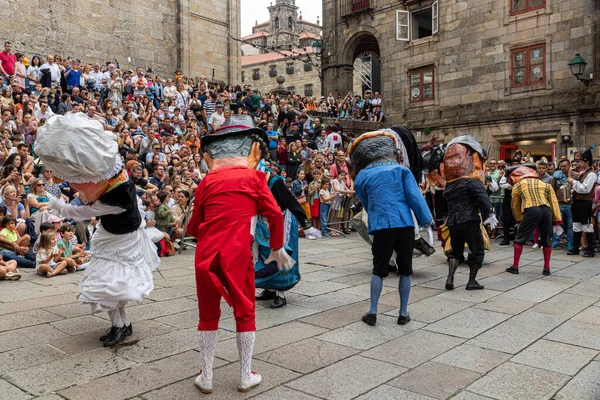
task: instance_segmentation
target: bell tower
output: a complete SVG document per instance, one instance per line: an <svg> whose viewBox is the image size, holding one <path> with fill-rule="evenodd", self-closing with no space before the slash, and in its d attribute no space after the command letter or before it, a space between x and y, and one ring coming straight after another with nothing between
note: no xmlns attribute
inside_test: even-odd
<svg viewBox="0 0 600 400"><path fill-rule="evenodd" d="M299 43L298 35L296 26L298 17L298 6L296 6L295 0L276 0L275 5L271 4L268 8L270 15L270 34L268 41L268 46L277 48L281 50L285 50L298 47Z"/></svg>

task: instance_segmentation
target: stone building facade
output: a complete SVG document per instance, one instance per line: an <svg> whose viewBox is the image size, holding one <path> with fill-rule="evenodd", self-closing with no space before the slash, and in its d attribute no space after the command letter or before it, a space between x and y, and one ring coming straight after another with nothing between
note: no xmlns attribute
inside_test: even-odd
<svg viewBox="0 0 600 400"><path fill-rule="evenodd" d="M379 59L384 110L390 123L404 124L415 131L420 140L426 141L429 133L435 133L446 142L456 135L469 133L492 147L492 156L508 159L516 148L533 151L534 156L556 156L593 143L600 144L600 104L597 81L586 87L571 74L568 63L578 52L588 62L586 75L600 73L599 1L590 0L323 0L324 27L324 85L326 91L333 90L336 95L343 95L353 88L353 63L360 54L371 53ZM563 140L567 135L572 143Z"/></svg>
<svg viewBox="0 0 600 400"><path fill-rule="evenodd" d="M243 56L242 59L242 81L244 85L249 85L264 92L269 92L275 89L278 85L276 81L277 76L284 76L286 80L283 85L289 91L302 96L314 96L319 97L321 93L321 88L318 70L309 63L304 62L307 52L314 59L311 48L297 49L291 52L284 51L285 56L278 53L271 53Z"/></svg>
<svg viewBox="0 0 600 400"><path fill-rule="evenodd" d="M150 2L139 0L122 1L110 0L43 0L31 2L16 0L5 0L0 8L0 38L12 41L16 50L23 52L29 57L36 52L41 55L54 54L77 58L89 63L103 63L117 57L121 68L150 67L157 73L172 76L176 69L181 69L184 74L195 77L204 74L210 79L214 76L214 81L239 82L241 74L240 44L227 36L228 31L235 37L240 37L240 0L157 0Z"/></svg>

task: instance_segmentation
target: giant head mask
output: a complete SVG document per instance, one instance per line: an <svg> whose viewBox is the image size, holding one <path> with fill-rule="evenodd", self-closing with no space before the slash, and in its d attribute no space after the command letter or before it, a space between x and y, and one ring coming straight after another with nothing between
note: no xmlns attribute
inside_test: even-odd
<svg viewBox="0 0 600 400"><path fill-rule="evenodd" d="M539 174L538 176L536 165L532 164L524 164L526 165L513 166L508 168L506 172L507 176L507 180L510 185L514 185L523 179L530 178L539 179Z"/></svg>
<svg viewBox="0 0 600 400"><path fill-rule="evenodd" d="M443 179L449 183L462 178L469 178L480 180L483 184L485 180L485 162L488 156L488 151L484 150L479 142L472 135L462 135L450 141L447 145L442 164L440 166L440 171Z"/></svg>
<svg viewBox="0 0 600 400"><path fill-rule="evenodd" d="M256 168L262 158L266 157L268 151L266 145L268 138L265 132L261 129L255 128L251 117L244 115L231 115L224 123L221 129L214 133L203 137L201 141L201 145L205 155L205 160L210 170L235 165L242 165L251 168Z"/></svg>
<svg viewBox="0 0 600 400"><path fill-rule="evenodd" d="M428 151L423 154L423 172L430 183L434 186L440 188L445 188L446 182L442 177L440 170L440 166L444 157L444 151L443 146L439 145L433 147L432 150Z"/></svg>

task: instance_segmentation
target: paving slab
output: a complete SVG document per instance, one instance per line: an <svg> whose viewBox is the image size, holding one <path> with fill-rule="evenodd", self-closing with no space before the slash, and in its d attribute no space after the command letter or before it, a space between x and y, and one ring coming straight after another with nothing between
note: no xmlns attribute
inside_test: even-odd
<svg viewBox="0 0 600 400"><path fill-rule="evenodd" d="M600 325L600 307L590 307L575 315L572 320L591 324Z"/></svg>
<svg viewBox="0 0 600 400"><path fill-rule="evenodd" d="M30 395L13 385L12 385L4 380L0 379L0 392L2 400L22 400L31 399L33 396Z"/></svg>
<svg viewBox="0 0 600 400"><path fill-rule="evenodd" d="M128 314L132 322L137 322L143 320L152 319L166 315L170 315L174 313L187 311L197 309L198 306L196 301L186 298L180 298L158 302L146 303L141 305L129 307L127 309Z"/></svg>
<svg viewBox="0 0 600 400"><path fill-rule="evenodd" d="M489 299L502 294L502 291L490 290L487 287L483 290L475 290L469 291L462 289L446 291L442 292L439 296L441 298L447 299L451 301L463 301L475 303L479 303L487 301Z"/></svg>
<svg viewBox="0 0 600 400"><path fill-rule="evenodd" d="M339 291L306 298L293 303L296 305L323 311L332 309L364 300L364 296L357 296L353 294L347 293L343 291Z"/></svg>
<svg viewBox="0 0 600 400"><path fill-rule="evenodd" d="M53 340L68 338L68 335L48 325L37 325L0 333L0 353L13 350L18 348L31 346L37 344L44 343ZM19 340L15 340L15 338L19 338Z"/></svg>
<svg viewBox="0 0 600 400"><path fill-rule="evenodd" d="M88 315L92 315L92 311L90 305L77 302L75 303L65 304L53 306L44 309L44 310L60 316L66 318L70 318Z"/></svg>
<svg viewBox="0 0 600 400"><path fill-rule="evenodd" d="M356 397L378 386L403 373L407 370L396 365L358 356L354 356L299 378L287 384L288 387L313 395L330 400L343 400Z"/></svg>
<svg viewBox="0 0 600 400"><path fill-rule="evenodd" d="M557 373L510 362L506 362L478 380L471 385L467 387L468 391L472 392L500 400L548 399L570 379L567 375Z"/></svg>
<svg viewBox="0 0 600 400"><path fill-rule="evenodd" d="M570 318L587 308L596 301L594 298L572 294L564 292L538 304L532 308L532 311L552 315L558 315Z"/></svg>
<svg viewBox="0 0 600 400"><path fill-rule="evenodd" d="M318 339L327 341L356 349L363 350L369 349L421 328L425 325L414 320L405 325L397 325L397 317L391 317L384 315L377 315L377 326L370 326L361 321L339 328L316 337Z"/></svg>
<svg viewBox="0 0 600 400"><path fill-rule="evenodd" d="M551 340L593 349L600 350L600 338L599 329L597 325L590 324L571 320L569 320L556 329L545 336L545 338Z"/></svg>
<svg viewBox="0 0 600 400"><path fill-rule="evenodd" d="M466 391L462 391L457 394L457 395L452 397L452 400L489 400L492 398L485 396Z"/></svg>
<svg viewBox="0 0 600 400"><path fill-rule="evenodd" d="M57 315L41 309L36 309L27 311L14 313L5 315L0 319L0 332L10 331L30 326L49 323L50 322L61 320L63 318Z"/></svg>
<svg viewBox="0 0 600 400"><path fill-rule="evenodd" d="M146 364L138 366L93 380L58 392L62 396L70 400L122 400L130 398L142 393L150 391L198 374L200 367L200 357L198 352L190 351L172 356ZM215 358L214 368L224 365L224 361Z"/></svg>
<svg viewBox="0 0 600 400"><path fill-rule="evenodd" d="M464 339L423 330L417 330L401 337L378 346L361 354L364 356L387 362L397 364L409 368L413 368L421 364L462 344Z"/></svg>
<svg viewBox="0 0 600 400"><path fill-rule="evenodd" d="M538 339L550 332L566 320L565 317L542 314L528 310L523 313L516 316L504 322L472 339L467 343L472 345L513 354L517 353Z"/></svg>
<svg viewBox="0 0 600 400"><path fill-rule="evenodd" d="M508 297L502 297L498 296L490 299L485 302L481 303L475 305L474 308L476 308L508 314L514 315L519 314L537 304L536 302Z"/></svg>
<svg viewBox="0 0 600 400"><path fill-rule="evenodd" d="M500 352L469 345L463 344L448 351L432 360L438 363L447 364L456 367L484 374L511 358L510 354Z"/></svg>
<svg viewBox="0 0 600 400"><path fill-rule="evenodd" d="M512 358L510 361L552 371L567 375L574 375L594 358L598 355L598 351L547 340L539 340Z"/></svg>
<svg viewBox="0 0 600 400"><path fill-rule="evenodd" d="M145 363L198 348L198 335L196 327L191 329L178 330L161 335L143 339L131 346L123 346L118 349L117 354L131 361L138 363Z"/></svg>
<svg viewBox="0 0 600 400"><path fill-rule="evenodd" d="M78 290L78 285L71 283L55 286L44 286L25 281L18 281L8 285L3 285L2 291L0 293L0 302L4 302L8 303L13 302L19 302L24 300L35 299L69 293L73 293L73 298ZM60 279L60 276L52 279ZM45 306L42 302L41 305L45 307Z"/></svg>
<svg viewBox="0 0 600 400"><path fill-rule="evenodd" d="M346 276L344 274L330 270L322 269L314 272L304 273L302 275L302 280L308 282L320 282L332 280Z"/></svg>
<svg viewBox="0 0 600 400"><path fill-rule="evenodd" d="M294 390L281 386L260 394L252 398L258 400L283 400L281 399L290 400L318 400L319 398Z"/></svg>
<svg viewBox="0 0 600 400"><path fill-rule="evenodd" d="M237 387L239 379L239 364L235 363L213 370L213 396L217 399L245 399L251 397L278 386L299 376L298 374L280 367L257 360L253 360L252 369L257 372L263 374L263 380L261 384L247 393L241 393L237 391ZM143 398L147 400L197 400L201 395L198 389L194 384L194 378L190 378L166 386L151 392L144 394Z"/></svg>
<svg viewBox="0 0 600 400"><path fill-rule="evenodd" d="M428 396L408 391L392 386L386 384L378 387L361 396L356 398L358 400L376 400L387 399L410 400L432 400L433 398Z"/></svg>
<svg viewBox="0 0 600 400"><path fill-rule="evenodd" d="M290 292L301 294L307 296L315 296L331 292L350 287L352 285L329 281L325 282L310 282L300 281Z"/></svg>
<svg viewBox="0 0 600 400"><path fill-rule="evenodd" d="M190 296L196 295L196 290L194 287L186 286L178 286L174 287L170 287L161 289L156 289L152 291L148 297L148 299L155 301L161 301ZM165 272L162 273L165 274Z"/></svg>
<svg viewBox="0 0 600 400"><path fill-rule="evenodd" d="M18 301L19 302L0 303L0 315L11 314L9 313L21 312L36 309L40 309L72 303L78 303L74 293L67 293L63 294L46 296L42 302L38 298ZM89 313L89 305L87 308Z"/></svg>
<svg viewBox="0 0 600 400"><path fill-rule="evenodd" d="M100 349L55 361L45 364L18 371L10 372L4 375L4 379L31 393L38 395L53 392L74 385L88 381L126 369L136 365L136 364L119 356L113 352ZM69 371L72 373L57 373L57 371ZM30 379L33 375L36 379Z"/></svg>
<svg viewBox="0 0 600 400"><path fill-rule="evenodd" d="M369 302L361 302L355 303L312 315L298 320L300 321L330 329L334 329L354 323L361 320L361 318L369 309ZM380 314L391 310L395 307L383 304L379 304L378 309Z"/></svg>
<svg viewBox="0 0 600 400"><path fill-rule="evenodd" d="M512 297L524 300L528 300L537 302L541 302L567 289L574 285L570 283L557 282L544 279L539 279L520 286L501 295L501 297Z"/></svg>
<svg viewBox="0 0 600 400"><path fill-rule="evenodd" d="M511 315L488 311L472 308L468 308L446 318L429 325L423 329L427 330L469 339L474 337L511 317Z"/></svg>
<svg viewBox="0 0 600 400"><path fill-rule="evenodd" d="M358 285L343 289L338 292L339 293L349 294L357 297L361 299L361 300L365 300L370 299L370 283L366 283L364 284ZM389 293L398 293L397 285L392 286L388 286L384 285L382 289L382 295Z"/></svg>
<svg viewBox="0 0 600 400"><path fill-rule="evenodd" d="M539 279L539 275L521 273L517 275L502 272L503 273L481 279L478 279L478 282L483 285L484 285L485 289L489 289L499 291L507 291L516 288L525 284L532 281Z"/></svg>
<svg viewBox="0 0 600 400"><path fill-rule="evenodd" d="M438 399L446 399L479 378L480 374L467 370L447 365L434 362L427 362L391 381L387 384L410 391L426 395ZM422 383L427 382L427 384Z"/></svg>
<svg viewBox="0 0 600 400"><path fill-rule="evenodd" d="M600 362L594 361L589 364L585 367L570 381L555 395L554 399L559 400L571 400L575 399L590 400L600 399L600 379L597 378L600 376Z"/></svg>
<svg viewBox="0 0 600 400"><path fill-rule="evenodd" d="M100 329L105 329L107 325L107 321L97 316L87 315L83 316L66 319L51 323L50 325L59 330L64 332L69 335L76 335L92 331L96 331Z"/></svg>
<svg viewBox="0 0 600 400"><path fill-rule="evenodd" d="M293 321L285 324L259 331L256 334L256 340L254 350L254 354L256 355L280 348L287 348L287 346L294 343L326 332L326 329L316 326ZM223 341L218 344L216 353L218 357L232 362L239 360L239 354L235 338Z"/></svg>
<svg viewBox="0 0 600 400"><path fill-rule="evenodd" d="M575 294L578 295L591 297L596 299L600 299L600 284L594 283L587 281L585 281L573 286L565 291L565 293Z"/></svg>
<svg viewBox="0 0 600 400"><path fill-rule="evenodd" d="M363 272L355 273L336 278L331 281L335 282L353 285L358 285L363 284L370 283L371 278L372 274L370 271L365 271Z"/></svg>
<svg viewBox="0 0 600 400"><path fill-rule="evenodd" d="M198 310L191 310L183 312L174 314L161 317L154 319L155 321L172 326L179 329L183 329L190 328L198 326L199 317ZM225 314L222 309L222 318L224 314Z"/></svg>
<svg viewBox="0 0 600 400"><path fill-rule="evenodd" d="M290 370L304 374L309 373L337 362L343 359L357 354L359 350L312 338L310 338L286 345L275 350L269 351L256 355L255 358L277 365Z"/></svg>
<svg viewBox="0 0 600 400"><path fill-rule="evenodd" d="M562 269L553 275L578 279L583 280L593 277L598 274L598 260L585 260L587 261L582 261L572 266Z"/></svg>
<svg viewBox="0 0 600 400"><path fill-rule="evenodd" d="M412 304L407 308L412 320L427 323L432 323L449 316L474 305L475 303L460 301L449 301L438 296L430 297ZM385 315L395 315L397 318L398 312L389 312Z"/></svg>
<svg viewBox="0 0 600 400"><path fill-rule="evenodd" d="M67 354L53 347L46 344L34 344L36 345L16 349L11 351L0 353L0 375L13 371L31 368L38 365L47 363L67 357Z"/></svg>

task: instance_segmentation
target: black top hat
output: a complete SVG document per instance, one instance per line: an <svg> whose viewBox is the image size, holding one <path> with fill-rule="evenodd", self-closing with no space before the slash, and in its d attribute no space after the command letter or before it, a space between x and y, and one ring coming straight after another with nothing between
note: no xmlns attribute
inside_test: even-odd
<svg viewBox="0 0 600 400"><path fill-rule="evenodd" d="M423 173L428 174L436 170L439 170L439 167L444 157L444 150L441 145L433 146L433 149L427 152L422 155L424 162Z"/></svg>
<svg viewBox="0 0 600 400"><path fill-rule="evenodd" d="M537 166L534 164L524 164L520 165L512 166L506 169L506 176L507 178L517 169L521 167L527 167L532 169L535 171L537 171Z"/></svg>
<svg viewBox="0 0 600 400"><path fill-rule="evenodd" d="M262 139L263 143L268 143L268 136L264 130L255 127L252 117L247 115L235 114L227 118L219 130L205 136L201 140L201 146L203 149L209 144L217 140L223 139L227 136L236 135L250 136L254 135L258 138Z"/></svg>

